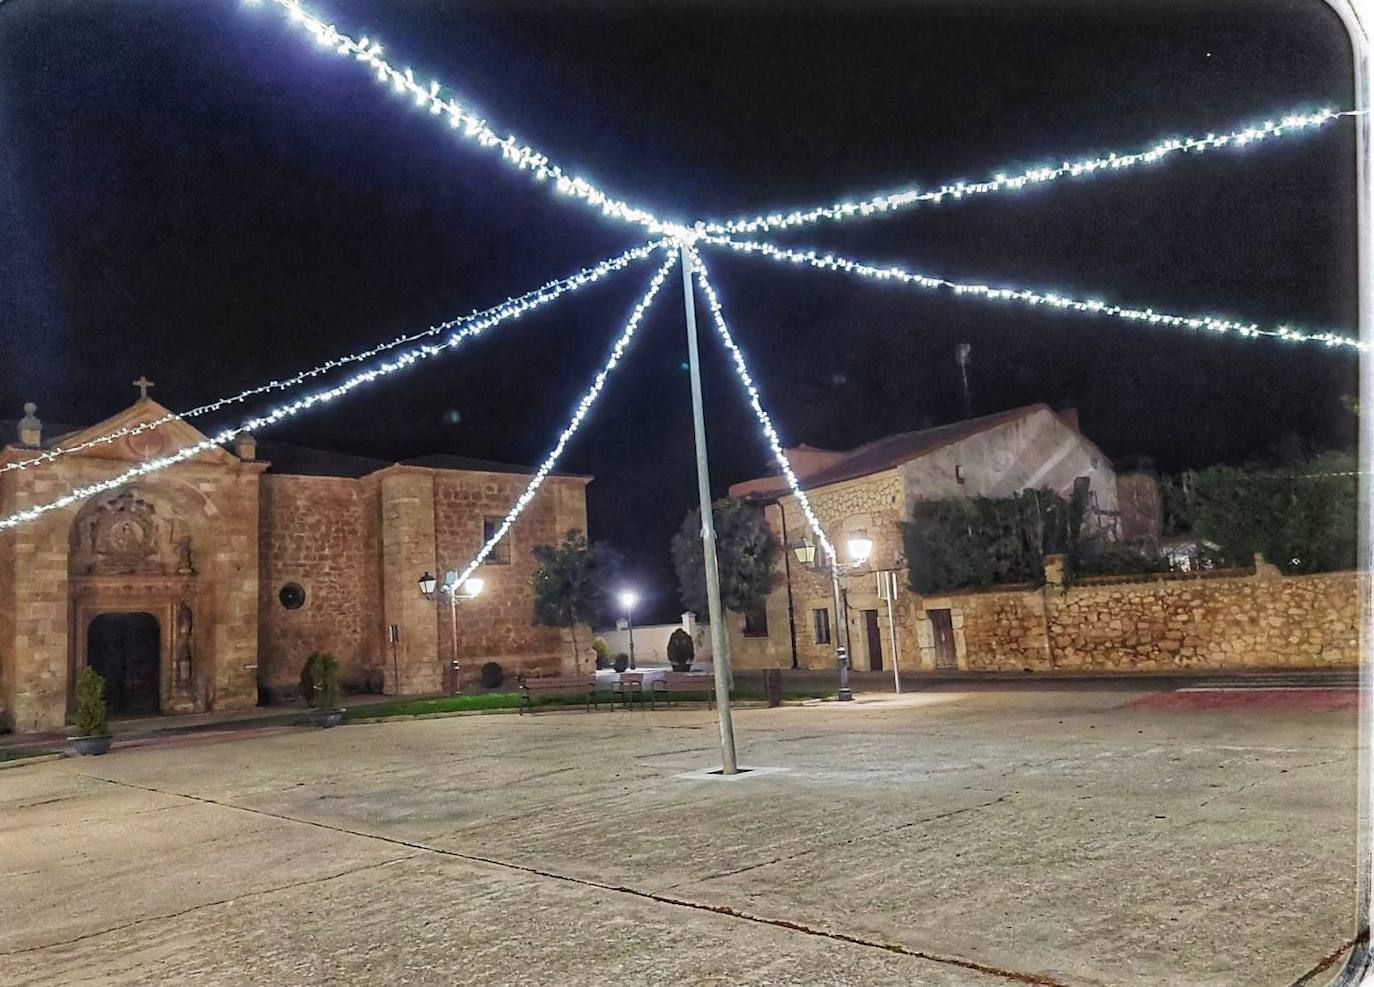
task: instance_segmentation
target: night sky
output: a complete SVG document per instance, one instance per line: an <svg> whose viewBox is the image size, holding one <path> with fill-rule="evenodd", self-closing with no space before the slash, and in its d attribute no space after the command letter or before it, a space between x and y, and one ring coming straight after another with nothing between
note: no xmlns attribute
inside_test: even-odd
<svg viewBox="0 0 1374 987"><path fill-rule="evenodd" d="M159 382L152 395L173 409L190 407L375 342L493 304L641 242L642 235L533 184L286 24L278 8L229 0L0 0L0 417L17 417L26 399L49 421L94 422L130 404L139 373ZM1319 0L1142 2L598 3L327 0L311 8L349 34L381 39L392 59L451 85L492 120L608 190L674 219L723 218L914 183L933 185L1110 149L1134 150L1160 136L1225 130L1294 109L1352 106L1351 52L1339 19ZM1112 456L1151 455L1167 471L1262 455L1278 447L1349 447L1355 424L1340 398L1355 391L1355 360L1323 349L1229 339L953 298L714 252L705 257L784 441L836 448L961 417L955 344L971 343L975 413L1040 401L1079 408L1084 431ZM1356 310L1353 124L1347 121L1292 139L848 224L818 225L775 238L970 281L1046 288L1154 308L1354 331ZM654 268L645 263L442 357L278 428L273 438L391 460L436 451L535 464L548 449ZM617 544L656 617L678 611L667 542L696 497L679 279L676 274L562 465L598 477L588 490L592 535ZM713 339L703 339L714 486L770 472L761 436Z"/></svg>

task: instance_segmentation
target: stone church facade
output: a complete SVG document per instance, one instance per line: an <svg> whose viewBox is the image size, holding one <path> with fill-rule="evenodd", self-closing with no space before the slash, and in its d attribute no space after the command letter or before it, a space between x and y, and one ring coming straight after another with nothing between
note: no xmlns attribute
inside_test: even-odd
<svg viewBox="0 0 1374 987"><path fill-rule="evenodd" d="M345 685L408 694L439 692L455 658L466 682L486 660L499 662L508 675L530 670L557 671L573 666L567 632L531 626L532 546L555 542L570 528L586 529L585 476L554 474L478 574L486 583L479 598L461 604L453 627L447 603L425 599L417 584L422 572L439 574L467 563L528 482L531 470L444 455L393 463L265 444L243 437L232 450L218 447L169 468L0 533L0 720L18 732L61 728L72 708L75 677L89 663L107 677L107 698L115 714L183 713L246 708L294 693L305 658L316 649L336 655ZM204 440L186 422L174 421L35 466L0 473L0 514L5 515L121 473L135 463ZM29 405L14 440L0 450L0 467L168 414L155 400L145 397L123 412L93 427L47 437Z"/></svg>

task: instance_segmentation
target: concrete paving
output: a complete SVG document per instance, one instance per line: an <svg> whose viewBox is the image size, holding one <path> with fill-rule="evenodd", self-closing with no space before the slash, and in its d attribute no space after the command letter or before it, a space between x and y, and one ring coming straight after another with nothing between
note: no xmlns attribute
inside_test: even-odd
<svg viewBox="0 0 1374 987"><path fill-rule="evenodd" d="M736 722L743 764L785 769L727 781L687 777L717 757L714 715L705 709L450 718L212 738L16 768L0 773L0 982L17 985L70 983L351 984L1293 984L1348 942L1352 930L1355 787L1354 710L1305 705L1292 693L1271 705L1153 706L1125 689L958 690L954 688L854 703L739 711Z"/></svg>

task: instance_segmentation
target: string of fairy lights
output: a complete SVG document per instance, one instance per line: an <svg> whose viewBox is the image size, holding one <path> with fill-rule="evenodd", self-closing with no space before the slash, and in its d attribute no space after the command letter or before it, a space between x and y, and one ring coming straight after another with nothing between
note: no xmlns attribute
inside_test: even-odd
<svg viewBox="0 0 1374 987"><path fill-rule="evenodd" d="M115 489L130 481L155 473L215 449L243 434L256 431L343 396L363 385L394 374L460 345L465 341L507 321L518 318L568 292L575 290L627 265L606 262L607 269L596 277L567 279L542 295L532 293L513 303L503 303L461 321L458 328L439 344L425 344L406 350L389 360L354 374L337 385L278 406L261 415L246 419L237 426L225 428L167 455L147 459L106 479L78 487L57 498L31 505L0 518L0 530L7 529L69 506L96 494Z"/></svg>
<svg viewBox="0 0 1374 987"><path fill-rule="evenodd" d="M635 306L616 340L604 365L578 403L569 421L560 434L554 446L491 536L459 574L452 586L460 588L510 530L534 497L546 478L555 468L567 444L576 433L599 396L609 376L620 362L648 309L677 261L677 252L669 250L667 258L655 274L644 294Z"/></svg>
<svg viewBox="0 0 1374 987"><path fill-rule="evenodd" d="M365 361L403 345L463 327L468 322L489 319L497 312L511 310L511 314L520 314L546 304L564 294L600 280L610 274L648 256L668 241L660 240L633 248L615 257L607 259L567 277L552 281L492 308L438 324L412 334L400 336L353 353L331 359L283 379L270 381L182 412L170 412L154 418L132 423L70 445L56 446L30 458L17 460L0 466L0 473L26 469L54 461L64 456L111 443L123 437L141 434L171 422L193 419L266 393L285 391L344 366Z"/></svg>
<svg viewBox="0 0 1374 987"><path fill-rule="evenodd" d="M947 290L958 296L1010 302L1104 316L1133 322L1205 331L1216 334L1231 334L1245 338L1268 338L1360 350L1366 349L1366 344L1357 338L1329 331L1307 332L1284 325L1269 327L1212 316L1184 316L1146 308L1127 307L1098 300L1084 300L1049 292L1015 288L996 288L984 284L956 282L941 276L911 272L897 266L882 267L812 250L798 251L761 241L746 241L717 236L702 238L701 242L722 245L741 253L760 255L781 263L810 266L822 270L839 271L878 281L894 282L927 290Z"/></svg>
<svg viewBox="0 0 1374 987"><path fill-rule="evenodd" d="M394 339L192 409L125 426L3 465L0 473L42 466L64 456L181 420L214 412L261 394L292 389L341 367L366 361L407 344L449 332L444 342L410 348L333 386L281 405L164 456L146 459L121 472L0 518L0 530L11 528L220 447L243 433L257 430L342 397L366 383L392 375L457 346L461 342L663 250L668 254L626 321L607 358L550 451L498 527L460 574L455 585L460 587L511 529L554 468L620 361L678 257L690 265L739 382L785 480L824 552L833 560L835 553L803 491L743 356L723 316L722 306L697 247L712 246L765 257L779 263L843 272L870 279L990 301L1007 302L1250 339L1262 338L1364 351L1366 344L1347 334L1272 326L1215 316L1191 316L1068 296L1050 290L996 287L865 263L813 250L798 250L736 236L886 214L918 205L1014 191L1065 179L1140 168L1176 156L1251 145L1324 128L1335 121L1364 113L1357 110L1294 111L1262 123L1199 136L1163 138L1138 151L1100 154L1027 169L998 172L983 182L954 181L929 189L917 185L824 206L688 225L662 220L650 210L612 195L510 134L503 136L467 102L436 80L425 81L385 57L381 44L366 36L356 40L306 9L300 0L265 0L287 14L287 23L310 35L318 45L371 70L377 80L448 123L453 132L556 191L618 221L641 227L658 239L482 311Z"/></svg>

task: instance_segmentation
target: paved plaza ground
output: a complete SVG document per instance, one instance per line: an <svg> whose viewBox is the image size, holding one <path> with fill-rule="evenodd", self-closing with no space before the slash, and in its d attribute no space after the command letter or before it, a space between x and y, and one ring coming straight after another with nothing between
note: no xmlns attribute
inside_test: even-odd
<svg viewBox="0 0 1374 987"><path fill-rule="evenodd" d="M742 763L778 769L724 782L682 776L719 763L714 714L704 709L474 716L205 737L0 771L0 983L15 985L78 983L317 984L1180 984L1296 984L1344 946L1352 932L1356 721L1350 704L1295 691L1200 703L1123 688L946 689L866 702L737 711Z"/></svg>

